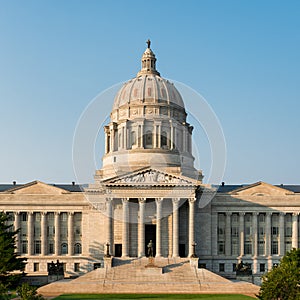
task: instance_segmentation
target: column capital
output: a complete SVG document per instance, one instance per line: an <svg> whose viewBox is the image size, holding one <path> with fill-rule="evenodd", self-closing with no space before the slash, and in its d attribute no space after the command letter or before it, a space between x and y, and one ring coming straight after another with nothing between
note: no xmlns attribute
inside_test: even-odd
<svg viewBox="0 0 300 300"><path fill-rule="evenodd" d="M238 213L240 217L245 216L246 213L244 212L240 212Z"/></svg>
<svg viewBox="0 0 300 300"><path fill-rule="evenodd" d="M27 214L33 216L34 212L32 211L27 211Z"/></svg>
<svg viewBox="0 0 300 300"><path fill-rule="evenodd" d="M189 203L191 204L195 202L196 201L196 197L190 197L192 198L188 198Z"/></svg>
<svg viewBox="0 0 300 300"><path fill-rule="evenodd" d="M227 212L229 211L225 212L226 216L231 216L232 214L232 212Z"/></svg>
<svg viewBox="0 0 300 300"><path fill-rule="evenodd" d="M174 206L178 206L180 202L181 198L172 198L172 202Z"/></svg>
<svg viewBox="0 0 300 300"><path fill-rule="evenodd" d="M297 217L299 214L299 212L294 212L293 211L292 216Z"/></svg>
<svg viewBox="0 0 300 300"><path fill-rule="evenodd" d="M60 215L60 211L55 211L54 214L55 216L59 216Z"/></svg>
<svg viewBox="0 0 300 300"><path fill-rule="evenodd" d="M266 212L266 216L272 216L273 213L271 212Z"/></svg>
<svg viewBox="0 0 300 300"><path fill-rule="evenodd" d="M126 197L127 198L121 198L123 204L128 204L130 198Z"/></svg>
<svg viewBox="0 0 300 300"><path fill-rule="evenodd" d="M14 215L20 215L20 211L14 211Z"/></svg>
<svg viewBox="0 0 300 300"><path fill-rule="evenodd" d="M70 216L73 216L74 214L74 212L68 212L69 217Z"/></svg>
<svg viewBox="0 0 300 300"><path fill-rule="evenodd" d="M285 212L281 212L280 211L279 216L285 216L287 214Z"/></svg>
<svg viewBox="0 0 300 300"><path fill-rule="evenodd" d="M156 204L161 204L164 198L155 198Z"/></svg>
<svg viewBox="0 0 300 300"><path fill-rule="evenodd" d="M107 202L112 202L113 201L113 197L106 197L105 200Z"/></svg>
<svg viewBox="0 0 300 300"><path fill-rule="evenodd" d="M41 214L41 216L46 216L48 212L46 211L42 211Z"/></svg>
<svg viewBox="0 0 300 300"><path fill-rule="evenodd" d="M138 198L139 205L140 204L145 204L146 203L146 199L148 198L144 197L141 197L143 198Z"/></svg>
<svg viewBox="0 0 300 300"><path fill-rule="evenodd" d="M258 216L259 214L259 212L253 212L252 215L254 216Z"/></svg>

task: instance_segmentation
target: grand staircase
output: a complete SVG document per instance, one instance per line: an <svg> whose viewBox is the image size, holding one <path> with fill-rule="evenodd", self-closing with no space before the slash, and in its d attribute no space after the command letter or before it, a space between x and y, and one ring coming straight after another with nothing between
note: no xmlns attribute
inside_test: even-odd
<svg viewBox="0 0 300 300"><path fill-rule="evenodd" d="M119 259L113 258L113 268L103 268L92 271L76 279L70 280L63 280L49 284L40 288L38 292L46 296L54 296L65 293L237 293L250 295L254 295L258 293L259 288L252 284L244 282L233 282L205 269L198 269L190 265L189 260L180 258L165 258L155 259L155 264L156 268L145 268L148 263L148 258L136 259Z"/></svg>

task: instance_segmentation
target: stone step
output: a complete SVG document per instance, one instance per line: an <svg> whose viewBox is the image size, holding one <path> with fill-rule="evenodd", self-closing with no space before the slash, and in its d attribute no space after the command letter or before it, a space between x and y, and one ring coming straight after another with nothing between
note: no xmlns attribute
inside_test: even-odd
<svg viewBox="0 0 300 300"><path fill-rule="evenodd" d="M66 280L55 282L40 288L38 292L46 296L53 296L65 293L242 293L250 295L254 295L258 293L259 287L246 282L233 282L209 271L204 269L198 269L190 266L188 259L175 258L163 258L155 259L154 263L158 267L163 269L162 273L156 272L156 268L152 269L144 267L148 264L148 259L144 258L140 259L114 259L112 268L97 269L86 274L74 280Z"/></svg>

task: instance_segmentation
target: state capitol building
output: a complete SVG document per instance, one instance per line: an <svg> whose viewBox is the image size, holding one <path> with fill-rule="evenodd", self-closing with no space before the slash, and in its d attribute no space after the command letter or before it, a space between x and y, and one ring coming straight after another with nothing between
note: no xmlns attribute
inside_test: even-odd
<svg viewBox="0 0 300 300"><path fill-rule="evenodd" d="M156 68L156 59L148 41L148 47L142 55L141 68L136 77L125 83L116 95L112 107L109 123L104 126L105 150L102 169L95 171L94 182L84 188L74 183L67 185L49 184L38 181L22 184L0 185L0 210L9 214L9 222L20 229L17 239L17 251L27 259L26 272L30 275L46 275L50 262L58 260L64 264L65 276L77 276L102 266L105 252L108 246L111 255L115 257L132 258L147 256L147 245L151 239L155 257L191 257L194 250L199 258L199 266L228 278L236 278L236 265L242 261L251 265L253 276L258 277L278 263L281 257L289 250L300 247L300 185L275 185L259 182L248 185L227 185L213 186L202 183L202 172L195 169L192 148L193 127L188 122L183 99L174 84L160 76ZM204 208L197 204L206 193L214 196Z"/></svg>

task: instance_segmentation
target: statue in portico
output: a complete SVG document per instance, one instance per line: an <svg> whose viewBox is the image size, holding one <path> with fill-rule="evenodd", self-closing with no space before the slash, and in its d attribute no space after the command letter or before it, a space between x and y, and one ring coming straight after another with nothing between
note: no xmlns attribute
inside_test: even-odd
<svg viewBox="0 0 300 300"><path fill-rule="evenodd" d="M147 246L148 250L148 255L149 257L153 257L153 244L151 239Z"/></svg>

